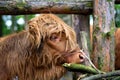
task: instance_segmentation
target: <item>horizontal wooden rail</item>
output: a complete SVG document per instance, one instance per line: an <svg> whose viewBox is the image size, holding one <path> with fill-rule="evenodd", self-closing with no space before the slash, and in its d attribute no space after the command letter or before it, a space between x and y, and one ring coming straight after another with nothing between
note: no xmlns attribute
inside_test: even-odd
<svg viewBox="0 0 120 80"><path fill-rule="evenodd" d="M115 4L120 4L120 0L115 0Z"/></svg>
<svg viewBox="0 0 120 80"><path fill-rule="evenodd" d="M60 0L49 0L49 2L46 0L0 0L0 15L13 15L28 14L32 14L47 13L65 14L91 14L92 12L93 6L92 2L93 4L93 0L62 0L64 1ZM118 4L120 3L120 0L115 0L115 3Z"/></svg>
<svg viewBox="0 0 120 80"><path fill-rule="evenodd" d="M91 0L86 1L84 0L79 1L81 0L78 1L80 2L66 2L68 1L64 2L66 1L60 2L55 2L55 0L49 1L50 2L45 1L31 0L0 0L0 15L10 15L8 14L13 15L26 14L30 14L45 13L50 13L65 14L88 14L92 13L92 7L93 9L92 2Z"/></svg>

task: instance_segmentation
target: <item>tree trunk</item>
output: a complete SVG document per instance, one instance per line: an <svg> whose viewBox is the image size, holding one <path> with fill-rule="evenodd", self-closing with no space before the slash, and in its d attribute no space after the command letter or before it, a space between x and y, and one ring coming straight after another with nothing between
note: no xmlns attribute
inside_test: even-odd
<svg viewBox="0 0 120 80"><path fill-rule="evenodd" d="M89 55L90 51L90 47L91 49L90 44L90 40L89 27L89 15L73 15L73 27L76 32L77 36L77 41L81 49L83 49L87 56L90 57ZM89 62L85 63L88 65L89 65Z"/></svg>
<svg viewBox="0 0 120 80"><path fill-rule="evenodd" d="M89 54L90 52L90 43L89 45L90 41L89 28L89 15L73 15L73 27L76 32L77 36L77 41L79 45L81 48L82 49L83 49L86 54L84 55L88 55L86 56L90 58ZM87 59L85 64L87 65L91 65L90 64L88 60ZM74 80L76 80L79 74L77 73L75 78L74 76Z"/></svg>
<svg viewBox="0 0 120 80"><path fill-rule="evenodd" d="M11 29L11 33L14 33L15 31L15 27L17 27L16 24L16 16L12 16L12 22Z"/></svg>
<svg viewBox="0 0 120 80"><path fill-rule="evenodd" d="M96 66L97 67L101 70L106 71L110 71L114 70L114 60L115 62L114 50L115 46L113 45L115 45L114 38L115 25L114 14L114 0L94 0L94 16L93 31L93 50L92 59L94 63Z"/></svg>
<svg viewBox="0 0 120 80"><path fill-rule="evenodd" d="M24 19L25 23L24 29L27 30L27 25L28 19L28 15L24 15Z"/></svg>

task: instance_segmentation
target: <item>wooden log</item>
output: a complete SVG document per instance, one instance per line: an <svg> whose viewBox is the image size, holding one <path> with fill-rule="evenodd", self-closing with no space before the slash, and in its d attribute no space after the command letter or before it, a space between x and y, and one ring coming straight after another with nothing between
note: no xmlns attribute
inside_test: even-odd
<svg viewBox="0 0 120 80"><path fill-rule="evenodd" d="M0 0L0 15L9 15L9 14L13 15L28 14L46 13L54 13L65 14L69 13L70 14L74 14L72 13L76 14L79 13L84 14L88 14L92 13L92 4L91 0L87 1L83 0L77 1L70 1L68 0L68 2L66 1L60 1L62 2L58 1L60 2L54 0L47 2L49 1L33 0Z"/></svg>
<svg viewBox="0 0 120 80"><path fill-rule="evenodd" d="M0 0L0 15L14 15L29 14L49 13L64 14L91 14L93 11L93 0L64 0L66 1L62 0L64 1L50 0ZM116 0L115 2L116 4L120 4L120 0Z"/></svg>
<svg viewBox="0 0 120 80"><path fill-rule="evenodd" d="M118 71L109 72L104 74L100 74L92 75L92 76L81 79L82 80L120 80L120 78L117 76L120 76L120 70L116 70ZM114 79L109 79L110 77L114 77ZM106 78L108 79L105 79Z"/></svg>
<svg viewBox="0 0 120 80"><path fill-rule="evenodd" d="M120 0L115 0L115 4L120 4Z"/></svg>

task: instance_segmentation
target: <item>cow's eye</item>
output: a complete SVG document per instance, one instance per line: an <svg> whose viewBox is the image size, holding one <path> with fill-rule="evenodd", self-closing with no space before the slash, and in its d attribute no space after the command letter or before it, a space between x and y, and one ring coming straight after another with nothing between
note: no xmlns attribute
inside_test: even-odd
<svg viewBox="0 0 120 80"><path fill-rule="evenodd" d="M54 40L58 39L58 36L56 34L52 34L52 37L51 35L50 40Z"/></svg>

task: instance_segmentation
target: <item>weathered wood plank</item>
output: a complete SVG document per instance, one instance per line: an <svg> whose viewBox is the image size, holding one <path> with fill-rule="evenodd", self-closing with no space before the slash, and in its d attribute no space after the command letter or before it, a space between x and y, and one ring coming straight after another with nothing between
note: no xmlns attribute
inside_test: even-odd
<svg viewBox="0 0 120 80"><path fill-rule="evenodd" d="M6 15L10 14L13 15L26 14L30 14L45 13L49 13L64 14L74 14L72 13L77 14L91 14L92 12L93 7L92 4L93 4L93 0L0 0L0 15L4 15L2 14ZM117 4L120 4L120 0L115 0L116 5Z"/></svg>
<svg viewBox="0 0 120 80"><path fill-rule="evenodd" d="M115 4L120 4L120 0L115 0Z"/></svg>
<svg viewBox="0 0 120 80"><path fill-rule="evenodd" d="M65 14L69 13L70 14L74 13L74 14L78 13L83 14L90 14L92 11L92 4L91 0L87 1L82 0L81 2L81 0L74 2L76 1L72 2L74 1L69 2L71 1L67 2L68 1L59 1L59 2L56 0L48 1L50 2L46 1L32 0L3 0L5 1L1 0L0 1L0 14L5 14L3 15L7 14L5 15L9 14L14 15L24 14L28 14L43 13L54 13Z"/></svg>

